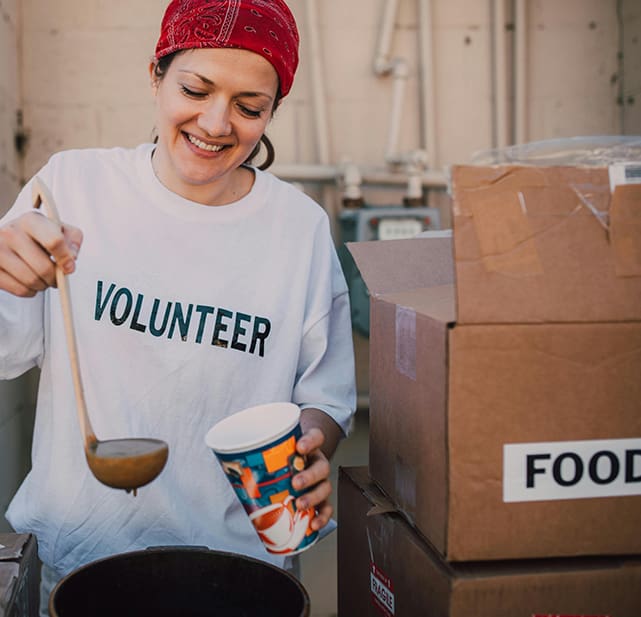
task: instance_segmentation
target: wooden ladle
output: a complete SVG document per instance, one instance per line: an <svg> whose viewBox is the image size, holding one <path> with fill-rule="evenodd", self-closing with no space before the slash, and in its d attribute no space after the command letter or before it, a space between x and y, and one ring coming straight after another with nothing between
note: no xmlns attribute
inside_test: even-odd
<svg viewBox="0 0 641 617"><path fill-rule="evenodd" d="M133 490L135 495L138 488L143 486L155 479L165 466L168 456L168 445L162 440L146 438L127 438L101 441L97 439L90 422L81 379L68 280L61 268L56 265L56 280L61 302L65 331L70 359L78 416L83 439L86 458L89 468L98 480L108 486L129 491ZM57 224L62 225L52 194L42 180L36 176L33 181L33 204L36 209L43 205L46 215Z"/></svg>

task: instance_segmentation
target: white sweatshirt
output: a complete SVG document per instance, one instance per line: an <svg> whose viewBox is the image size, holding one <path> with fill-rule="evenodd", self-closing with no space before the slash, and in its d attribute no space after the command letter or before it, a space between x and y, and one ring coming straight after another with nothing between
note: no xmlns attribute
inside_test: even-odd
<svg viewBox="0 0 641 617"><path fill-rule="evenodd" d="M103 556L160 545L195 545L250 555L282 566L284 558L267 554L211 451L203 444L206 431L220 418L258 403L291 400L300 406L324 409L348 434L355 406L354 368L348 295L324 210L300 191L268 174L255 169L255 183L249 194L233 204L208 208L170 192L158 181L151 167L152 143L134 149L78 150L55 154L39 174L52 191L62 220L81 228L85 236L75 271L69 278L81 367L88 410L98 438L150 437L167 441L170 452L167 466L158 478L138 491L138 497L102 485L93 477L84 458L57 289L52 289L25 300L0 291L0 378L12 378L37 365L41 368L31 470L10 505L6 517L17 531L36 534L42 561L62 575ZM29 183L5 218L11 218L32 208Z"/></svg>

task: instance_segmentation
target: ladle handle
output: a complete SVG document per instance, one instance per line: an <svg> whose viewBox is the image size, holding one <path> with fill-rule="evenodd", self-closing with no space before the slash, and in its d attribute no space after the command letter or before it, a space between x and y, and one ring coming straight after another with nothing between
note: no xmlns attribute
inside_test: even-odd
<svg viewBox="0 0 641 617"><path fill-rule="evenodd" d="M78 356L71 301L68 280L61 267L56 264L56 280L60 298L66 337L72 372L73 383L80 426L86 448L97 441L88 414L81 377ZM52 194L42 180L37 175L33 180L32 190L33 204L37 210L42 203L46 215L55 223L62 225Z"/></svg>

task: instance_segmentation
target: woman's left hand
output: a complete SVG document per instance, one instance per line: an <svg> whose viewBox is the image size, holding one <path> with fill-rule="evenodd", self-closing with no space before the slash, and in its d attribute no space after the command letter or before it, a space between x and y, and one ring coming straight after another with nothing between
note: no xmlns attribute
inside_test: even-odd
<svg viewBox="0 0 641 617"><path fill-rule="evenodd" d="M307 467L293 477L293 486L298 491L306 491L296 501L297 509L315 508L316 515L311 524L313 530L318 530L328 524L333 512L333 505L328 501L333 489L329 478L331 469L329 461L321 449L325 442L325 435L319 427L313 427L303 434L297 443L297 452L307 458Z"/></svg>

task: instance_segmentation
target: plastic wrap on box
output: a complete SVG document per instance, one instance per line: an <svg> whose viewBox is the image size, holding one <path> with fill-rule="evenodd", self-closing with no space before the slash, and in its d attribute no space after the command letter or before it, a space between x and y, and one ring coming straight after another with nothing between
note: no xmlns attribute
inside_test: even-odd
<svg viewBox="0 0 641 617"><path fill-rule="evenodd" d="M607 166L618 162L633 161L641 162L641 136L581 136L577 137L544 140L477 152L472 158L472 164L481 165L526 164L545 166Z"/></svg>

